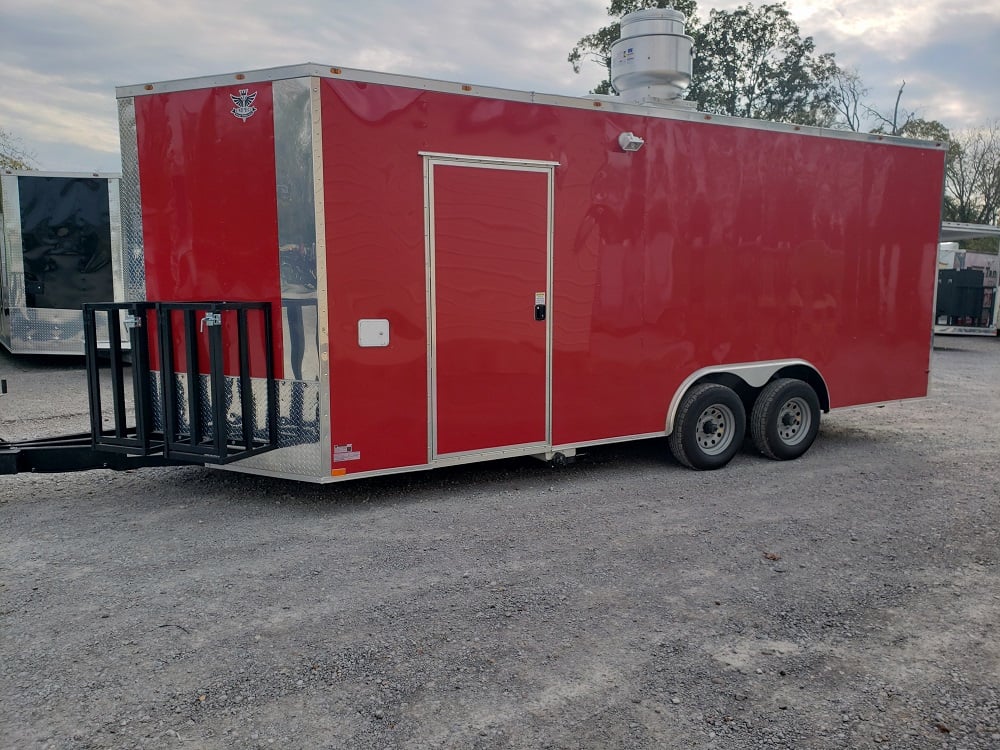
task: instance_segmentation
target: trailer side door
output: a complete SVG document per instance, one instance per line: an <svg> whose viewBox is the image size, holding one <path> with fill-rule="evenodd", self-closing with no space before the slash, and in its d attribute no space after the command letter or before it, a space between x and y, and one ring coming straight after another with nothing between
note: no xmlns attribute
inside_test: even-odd
<svg viewBox="0 0 1000 750"><path fill-rule="evenodd" d="M430 371L431 460L516 447L547 446L549 439L549 318L551 234L551 166L451 158L428 160L428 282L431 314Z"/></svg>

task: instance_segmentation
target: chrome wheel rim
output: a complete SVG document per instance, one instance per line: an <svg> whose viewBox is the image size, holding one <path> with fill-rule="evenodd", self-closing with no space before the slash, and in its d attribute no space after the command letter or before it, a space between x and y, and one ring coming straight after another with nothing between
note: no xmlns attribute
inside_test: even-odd
<svg viewBox="0 0 1000 750"><path fill-rule="evenodd" d="M788 400L782 405L777 414L777 435L782 442L787 445L795 445L804 440L810 429L812 420L811 410L804 399L796 397Z"/></svg>
<svg viewBox="0 0 1000 750"><path fill-rule="evenodd" d="M724 452L730 446L734 439L735 419L733 411L727 406L720 404L714 404L705 409L699 416L697 423L696 441L700 450L707 455L717 455Z"/></svg>

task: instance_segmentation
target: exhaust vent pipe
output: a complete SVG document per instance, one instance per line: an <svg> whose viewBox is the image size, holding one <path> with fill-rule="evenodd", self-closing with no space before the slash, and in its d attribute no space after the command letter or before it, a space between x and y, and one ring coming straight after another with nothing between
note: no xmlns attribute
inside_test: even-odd
<svg viewBox="0 0 1000 750"><path fill-rule="evenodd" d="M682 100L691 82L694 49L692 38L684 33L686 16L671 8L652 8L629 13L622 17L620 24L620 39L611 46L611 81L621 100L628 103L659 106L690 107L695 105Z"/></svg>

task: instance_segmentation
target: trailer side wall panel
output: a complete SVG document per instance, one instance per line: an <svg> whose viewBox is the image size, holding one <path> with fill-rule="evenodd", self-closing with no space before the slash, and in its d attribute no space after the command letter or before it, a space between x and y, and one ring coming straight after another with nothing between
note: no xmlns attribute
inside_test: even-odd
<svg viewBox="0 0 1000 750"><path fill-rule="evenodd" d="M147 298L156 301L214 300L271 302L287 449L233 467L326 480L339 478L664 434L678 393L699 374L750 363L807 362L822 376L833 408L926 396L945 149L928 144L584 100L495 91L335 68L301 67L125 91L134 97ZM639 151L623 152L618 137L628 131L645 140ZM227 373L236 373L235 352L228 353Z"/></svg>

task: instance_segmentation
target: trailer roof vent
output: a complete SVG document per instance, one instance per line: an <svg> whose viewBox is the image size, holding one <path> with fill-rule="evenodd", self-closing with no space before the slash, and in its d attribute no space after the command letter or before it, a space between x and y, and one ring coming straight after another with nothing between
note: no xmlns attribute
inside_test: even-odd
<svg viewBox="0 0 1000 750"><path fill-rule="evenodd" d="M685 15L671 8L651 8L626 14L621 20L620 39L611 46L611 82L623 102L658 106L691 107L695 104L683 100L691 79L694 49L692 38L684 33Z"/></svg>

